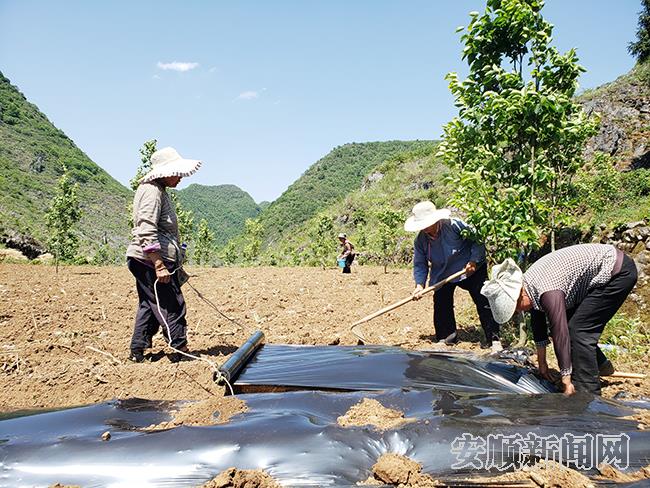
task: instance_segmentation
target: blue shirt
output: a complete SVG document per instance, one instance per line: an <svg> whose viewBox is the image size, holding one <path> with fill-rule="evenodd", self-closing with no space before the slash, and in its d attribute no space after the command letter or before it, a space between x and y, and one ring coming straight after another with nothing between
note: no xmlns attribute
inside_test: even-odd
<svg viewBox="0 0 650 488"><path fill-rule="evenodd" d="M463 269L468 262L472 261L478 264L485 262L485 246L465 238L460 234L463 230L469 228L467 224L458 219L451 218L440 221L441 225L438 238L433 239L423 231L418 232L414 245L414 264L413 275L416 284L425 285L427 277L429 275L429 286L434 284ZM465 277L461 277L457 282Z"/></svg>

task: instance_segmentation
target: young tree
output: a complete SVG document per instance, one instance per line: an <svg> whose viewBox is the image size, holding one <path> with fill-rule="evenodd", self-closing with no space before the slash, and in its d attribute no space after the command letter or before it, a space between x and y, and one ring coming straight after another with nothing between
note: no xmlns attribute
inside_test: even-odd
<svg viewBox="0 0 650 488"><path fill-rule="evenodd" d="M259 256L261 248L264 229L259 220L253 219L246 219L245 223L244 240L242 252L242 256L245 263L250 264L254 263Z"/></svg>
<svg viewBox="0 0 650 488"><path fill-rule="evenodd" d="M308 233L310 238L309 251L312 265L320 265L324 270L326 267L326 263L331 262L336 255L336 243L335 236L333 232L333 223L331 218L326 215L321 214L317 218L314 225Z"/></svg>
<svg viewBox="0 0 650 488"><path fill-rule="evenodd" d="M378 255L384 267L384 273L387 273L387 268L389 264L394 262L398 244L399 230L402 224L403 218L401 214L392 209L389 205L385 205L375 212L375 216L378 222L375 235L374 244L374 250Z"/></svg>
<svg viewBox="0 0 650 488"><path fill-rule="evenodd" d="M650 0L642 0L643 11L639 12L639 17L637 33L637 40L629 44L628 51L636 58L639 63L643 63L650 58Z"/></svg>
<svg viewBox="0 0 650 488"><path fill-rule="evenodd" d="M475 230L474 238L486 244L489 258L492 262L509 257L519 258L538 247L542 233L550 233L553 241L554 230L565 215L571 181L582 162L582 152L586 139L595 133L596 121L586 116L581 107L574 99L578 76L584 69L578 65L576 53L573 49L562 55L551 44L552 25L542 18L543 0L488 0L485 13L470 12L471 20L461 40L464 44L463 55L469 66L469 76L462 82L455 72L446 76L460 112L445 128L440 154L457 171L451 180L457 189L451 203L466 212L468 222Z"/></svg>
<svg viewBox="0 0 650 488"><path fill-rule="evenodd" d="M139 151L141 155L141 163L136 172L135 176L130 181L130 186L133 191L137 190L137 188L143 176L151 170L151 156L156 151L157 139L153 139L145 142Z"/></svg>
<svg viewBox="0 0 650 488"><path fill-rule="evenodd" d="M178 197L176 191L170 191L170 197L174 205L177 218L179 237L179 242L189 245L193 242L195 232L194 217L193 210L185 209Z"/></svg>
<svg viewBox="0 0 650 488"><path fill-rule="evenodd" d="M194 254L194 259L197 265L209 264L212 258L214 251L214 235L209 228L206 220L202 219L199 223Z"/></svg>
<svg viewBox="0 0 650 488"><path fill-rule="evenodd" d="M69 176L68 169L64 163L62 176L58 180L54 197L46 215L49 238L48 244L50 253L54 254L58 272L58 262L72 262L76 256L78 249L78 238L74 230L74 226L81 218L82 214L77 195L78 184L72 182Z"/></svg>
<svg viewBox="0 0 650 488"><path fill-rule="evenodd" d="M219 255L220 259L226 264L231 265L236 263L240 256L239 255L238 248L241 243L241 239L231 239L221 251Z"/></svg>

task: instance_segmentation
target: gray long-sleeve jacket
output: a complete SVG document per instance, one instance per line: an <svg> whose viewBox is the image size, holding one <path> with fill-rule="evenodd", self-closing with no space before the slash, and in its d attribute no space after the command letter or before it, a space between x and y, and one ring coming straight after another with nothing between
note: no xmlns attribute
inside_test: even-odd
<svg viewBox="0 0 650 488"><path fill-rule="evenodd" d="M163 186L155 182L144 183L139 186L135 194L133 204L133 220L134 226L132 230L133 238L127 249L126 256L149 262L148 253L159 251L164 261L172 263L176 262L179 248L179 239L177 218L173 202Z"/></svg>

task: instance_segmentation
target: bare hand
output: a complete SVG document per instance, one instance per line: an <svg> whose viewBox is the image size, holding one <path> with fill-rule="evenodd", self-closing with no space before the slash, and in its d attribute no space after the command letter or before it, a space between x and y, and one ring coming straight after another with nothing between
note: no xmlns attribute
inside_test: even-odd
<svg viewBox="0 0 650 488"><path fill-rule="evenodd" d="M170 279L171 279L171 275L165 266L163 264L163 266L155 268L156 276L159 282L164 284L169 283Z"/></svg>
<svg viewBox="0 0 650 488"><path fill-rule="evenodd" d="M467 276L471 276L476 270L477 266L476 262L470 261L466 264L464 270Z"/></svg>
<svg viewBox="0 0 650 488"><path fill-rule="evenodd" d="M562 383L564 387L564 395L568 396L573 395L576 391L574 386L571 381L571 375L567 375L562 377Z"/></svg>
<svg viewBox="0 0 650 488"><path fill-rule="evenodd" d="M419 300L421 297L421 293L423 290L423 285L419 284L417 284L415 289L412 294L413 301L414 300Z"/></svg>

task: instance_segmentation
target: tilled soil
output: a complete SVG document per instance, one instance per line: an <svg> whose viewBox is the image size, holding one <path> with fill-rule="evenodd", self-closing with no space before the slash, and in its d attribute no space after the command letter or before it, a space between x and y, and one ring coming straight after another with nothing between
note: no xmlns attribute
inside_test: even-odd
<svg viewBox="0 0 650 488"><path fill-rule="evenodd" d="M228 468L211 480L203 484L201 488L281 488L281 485L277 482L266 472L258 470L242 470L234 468Z"/></svg>
<svg viewBox="0 0 650 488"><path fill-rule="evenodd" d="M0 411L61 407L89 404L116 398L136 397L163 400L205 400L205 412L197 412L197 406L183 422L196 418L204 422L225 392L212 381L211 363L220 364L257 329L264 331L268 344L356 344L358 339L348 328L354 321L410 294L414 287L409 269L390 270L385 274L382 268L355 266L352 274L344 275L337 269L297 268L190 268L191 284L233 321L226 320L186 285L184 291L188 309L188 335L190 351L206 360L171 363L163 339L158 334L146 363L134 364L127 360L137 297L133 278L125 267L60 267L57 275L54 267L17 264L0 264L0 386L4 394L0 397ZM433 335L431 297L402 307L357 328L369 342L418 349L436 348ZM457 290L456 309L461 344L455 347L482 353L479 342L482 336L473 304L463 290ZM631 398L650 394L650 382L646 379L641 381L617 380L603 390L606 397L624 389ZM650 366L647 362L622 365L635 372L648 372Z"/></svg>
<svg viewBox="0 0 650 488"><path fill-rule="evenodd" d="M362 482L357 484L364 485L396 486L400 488L422 488L429 487L444 486L444 484L439 482L427 474L421 472L422 466L415 461L405 456L393 453L388 453L381 456L372 468L373 476Z"/></svg>
<svg viewBox="0 0 650 488"><path fill-rule="evenodd" d="M397 428L416 420L405 418L403 412L383 405L378 400L367 398L364 399L350 408L343 416L338 417L337 423L344 427L353 427L370 425L381 431Z"/></svg>

